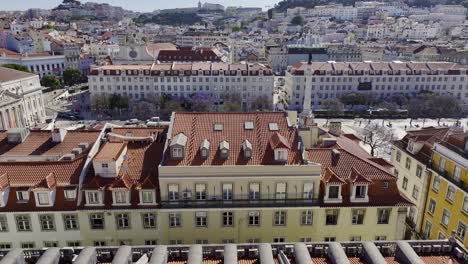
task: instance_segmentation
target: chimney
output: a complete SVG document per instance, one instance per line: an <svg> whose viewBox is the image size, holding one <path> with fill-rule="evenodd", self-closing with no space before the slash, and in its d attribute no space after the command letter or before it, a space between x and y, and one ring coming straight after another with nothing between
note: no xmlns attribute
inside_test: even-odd
<svg viewBox="0 0 468 264"><path fill-rule="evenodd" d="M340 136L341 134L341 122L333 121L334 122L330 122L329 127L329 133L336 136Z"/></svg>
<svg viewBox="0 0 468 264"><path fill-rule="evenodd" d="M62 128L56 128L52 130L52 140L53 142L58 143L63 142L64 139L67 133L67 130Z"/></svg>
<svg viewBox="0 0 468 264"><path fill-rule="evenodd" d="M12 128L7 131L7 137L8 143L17 144L24 142L24 141L27 137L29 134L29 129L25 128Z"/></svg>

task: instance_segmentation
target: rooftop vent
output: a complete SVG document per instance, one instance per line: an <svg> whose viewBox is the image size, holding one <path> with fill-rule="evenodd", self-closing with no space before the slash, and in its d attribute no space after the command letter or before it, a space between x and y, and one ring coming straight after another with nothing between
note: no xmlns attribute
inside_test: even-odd
<svg viewBox="0 0 468 264"><path fill-rule="evenodd" d="M29 129L25 128L11 128L11 129L7 131L7 137L8 143L11 143L16 144L24 142L24 141L27 137L29 134Z"/></svg>
<svg viewBox="0 0 468 264"><path fill-rule="evenodd" d="M247 130L253 130L254 128L254 122L252 121L246 121L244 124L244 129Z"/></svg>
<svg viewBox="0 0 468 264"><path fill-rule="evenodd" d="M78 147L79 148L73 148L71 152L73 154L76 156L80 154L82 151L82 149Z"/></svg>
<svg viewBox="0 0 468 264"><path fill-rule="evenodd" d="M75 157L76 156L72 153L68 153L70 154L66 154L61 157L61 160L65 160L69 161L74 159Z"/></svg>
<svg viewBox="0 0 468 264"><path fill-rule="evenodd" d="M269 130L272 131L279 131L279 128L277 123L269 123Z"/></svg>
<svg viewBox="0 0 468 264"><path fill-rule="evenodd" d="M89 143L85 142L81 142L83 143L79 143L78 147L82 149L83 150L87 149L89 147Z"/></svg>
<svg viewBox="0 0 468 264"><path fill-rule="evenodd" d="M58 143L63 142L64 139L67 133L67 130L62 128L57 128L52 130L52 141Z"/></svg>
<svg viewBox="0 0 468 264"><path fill-rule="evenodd" d="M216 123L218 124L214 124L214 131L223 131L223 124L222 124Z"/></svg>

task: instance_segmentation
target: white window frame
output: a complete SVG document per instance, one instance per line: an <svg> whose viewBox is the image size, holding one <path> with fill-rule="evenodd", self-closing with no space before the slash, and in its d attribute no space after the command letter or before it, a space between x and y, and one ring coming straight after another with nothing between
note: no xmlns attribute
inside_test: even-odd
<svg viewBox="0 0 468 264"><path fill-rule="evenodd" d="M48 192L37 192L35 193L37 201L36 202L38 206L47 206L51 204L50 197Z"/></svg>
<svg viewBox="0 0 468 264"><path fill-rule="evenodd" d="M153 190L140 190L140 204L146 204L144 205L151 204L155 204L155 191ZM150 194L150 201L144 199L147 198L148 198L147 195ZM146 194L146 198L145 196Z"/></svg>
<svg viewBox="0 0 468 264"><path fill-rule="evenodd" d="M85 191L86 195L86 205L89 206L98 206L102 205L102 192L100 191Z"/></svg>
<svg viewBox="0 0 468 264"><path fill-rule="evenodd" d="M259 200L261 196L260 195L260 183L256 182L253 182L249 183L249 200Z"/></svg>
<svg viewBox="0 0 468 264"><path fill-rule="evenodd" d="M75 200L76 198L76 189L65 189L64 192L64 196L66 200Z"/></svg>
<svg viewBox="0 0 468 264"><path fill-rule="evenodd" d="M29 201L29 191L25 191L27 190L23 191L17 191L16 194L18 203L25 203Z"/></svg>

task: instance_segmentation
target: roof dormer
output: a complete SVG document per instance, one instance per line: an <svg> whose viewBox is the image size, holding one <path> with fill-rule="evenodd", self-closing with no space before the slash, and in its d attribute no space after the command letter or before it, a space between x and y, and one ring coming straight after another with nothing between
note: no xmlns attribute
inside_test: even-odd
<svg viewBox="0 0 468 264"><path fill-rule="evenodd" d="M324 204L325 203L341 203L342 201L342 196L341 192L342 186L346 184L346 181L345 181L336 174L332 169L328 168L327 168L324 175L323 174L322 180L325 186Z"/></svg>
<svg viewBox="0 0 468 264"><path fill-rule="evenodd" d="M36 205L38 207L50 207L54 205L56 193L56 188L57 184L56 180L55 175L54 173L49 173L51 174L47 175L45 179L44 179L33 187L32 190L34 194Z"/></svg>
<svg viewBox="0 0 468 264"><path fill-rule="evenodd" d="M245 159L247 160L251 158L252 154L252 145L248 140L244 140L243 144L242 145L243 152L244 156L244 160Z"/></svg>
<svg viewBox="0 0 468 264"><path fill-rule="evenodd" d="M67 130L62 128L56 128L52 130L52 141L56 143L60 143L63 142L67 133Z"/></svg>
<svg viewBox="0 0 468 264"><path fill-rule="evenodd" d="M109 178L112 177L116 177L119 173L126 156L127 150L127 143L121 142L113 143L115 142L107 142L96 155L93 160L93 165L95 174L100 176Z"/></svg>
<svg viewBox="0 0 468 264"><path fill-rule="evenodd" d="M220 157L223 159L228 159L229 155L229 143L227 141L223 141L219 143L219 147Z"/></svg>
<svg viewBox="0 0 468 264"><path fill-rule="evenodd" d="M185 155L185 151L186 145L188 139L186 135L182 133L178 133L171 141L170 146L170 154L172 159L183 159Z"/></svg>
<svg viewBox="0 0 468 264"><path fill-rule="evenodd" d="M200 155L202 158L203 159L207 159L209 154L209 152L210 142L206 139L204 139L201 144L200 147Z"/></svg>
<svg viewBox="0 0 468 264"><path fill-rule="evenodd" d="M353 167L352 166L351 170L349 179L348 179L351 184L351 199L350 197L351 202L367 202L369 201L368 192L368 186L372 184L372 180L366 177L358 171Z"/></svg>
<svg viewBox="0 0 468 264"><path fill-rule="evenodd" d="M271 137L269 143L270 146L273 151L274 149L274 159L277 161L282 162L286 162L288 159L288 150L290 149L290 145L287 139L283 136L277 132L275 132Z"/></svg>
<svg viewBox="0 0 468 264"><path fill-rule="evenodd" d="M407 151L408 151L412 154L417 154L422 148L424 144L424 139L417 137L413 139L409 139L407 147Z"/></svg>

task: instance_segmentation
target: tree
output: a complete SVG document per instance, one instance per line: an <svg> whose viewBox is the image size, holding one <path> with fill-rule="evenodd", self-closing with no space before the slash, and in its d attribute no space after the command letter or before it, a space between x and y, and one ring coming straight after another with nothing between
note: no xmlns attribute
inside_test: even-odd
<svg viewBox="0 0 468 264"><path fill-rule="evenodd" d="M264 95L257 96L257 97L251 101L250 105L250 109L260 111L271 110L272 106L272 104L271 100L269 100L268 96Z"/></svg>
<svg viewBox="0 0 468 264"><path fill-rule="evenodd" d="M0 66L16 70L26 72L30 72L27 67L22 65L16 64L2 64L4 65L0 65Z"/></svg>
<svg viewBox="0 0 468 264"><path fill-rule="evenodd" d="M450 118L459 117L462 112L462 108L459 101L454 97L447 95L434 95L432 96L428 96L426 102L425 102L429 117L438 119L437 123L440 127L440 119L444 117Z"/></svg>
<svg viewBox="0 0 468 264"><path fill-rule="evenodd" d="M196 93L191 96L189 104L191 105L190 108L192 111L201 112L205 112L212 111L214 105L214 101L212 97L209 94L201 92L202 93Z"/></svg>
<svg viewBox="0 0 468 264"><path fill-rule="evenodd" d="M363 139L363 143L369 146L371 150L371 156L375 156L376 152L385 148L390 142L394 140L394 136L391 130L386 128L385 126L380 126L372 124L368 124L367 126L362 129L359 133Z"/></svg>
<svg viewBox="0 0 468 264"><path fill-rule="evenodd" d="M241 31L241 27L239 26L233 26L231 30L233 31L231 32L237 32Z"/></svg>
<svg viewBox="0 0 468 264"><path fill-rule="evenodd" d="M304 18L302 16L298 15L298 16L293 17L291 21L291 24L296 25L302 26L304 23Z"/></svg>
<svg viewBox="0 0 468 264"><path fill-rule="evenodd" d="M92 111L98 115L98 116L103 113L104 113L104 111L109 109L109 101L106 95L96 95L92 97L90 106Z"/></svg>
<svg viewBox="0 0 468 264"><path fill-rule="evenodd" d="M322 109L327 111L327 120L326 125L328 125L328 123L330 116L338 116L342 114L343 112L343 104L337 99L326 99L321 102L321 109Z"/></svg>
<svg viewBox="0 0 468 264"><path fill-rule="evenodd" d="M359 105L368 105L368 99L364 94L358 93L347 93L349 94L344 94L340 99L341 102L346 105L351 105L351 108L354 108L354 106Z"/></svg>
<svg viewBox="0 0 468 264"><path fill-rule="evenodd" d="M119 112L124 109L128 109L129 107L129 102L128 97L119 95L117 94L111 95L108 99L109 108L113 110L115 109L119 110Z"/></svg>
<svg viewBox="0 0 468 264"><path fill-rule="evenodd" d="M223 102L219 110L223 112L237 112L241 111L241 105L242 101L240 95L236 93L225 93L221 95Z"/></svg>
<svg viewBox="0 0 468 264"><path fill-rule="evenodd" d="M42 77L41 81L41 85L45 87L48 87L54 90L60 88L61 86L61 82L58 76L54 75L46 75Z"/></svg>
<svg viewBox="0 0 468 264"><path fill-rule="evenodd" d="M391 101L395 103L401 108L408 103L409 100L408 99L404 94L395 94L391 97Z"/></svg>
<svg viewBox="0 0 468 264"><path fill-rule="evenodd" d="M63 73L63 79L65 84L69 86L71 86L82 82L83 77L81 73L78 69L72 68L67 68Z"/></svg>

